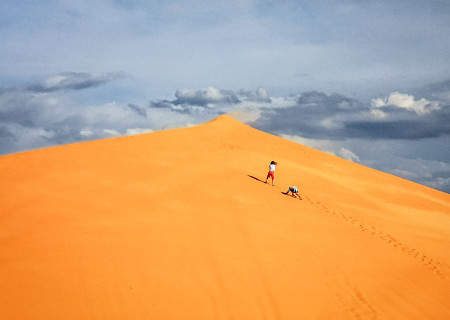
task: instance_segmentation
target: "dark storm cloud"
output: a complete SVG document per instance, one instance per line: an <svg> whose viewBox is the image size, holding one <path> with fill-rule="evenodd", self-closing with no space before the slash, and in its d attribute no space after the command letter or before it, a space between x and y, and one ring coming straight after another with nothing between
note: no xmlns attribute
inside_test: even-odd
<svg viewBox="0 0 450 320"><path fill-rule="evenodd" d="M274 108L262 108L261 118L250 124L261 130L279 134L285 134L298 135L303 137L319 139L324 138L330 138L338 139L343 133L343 124L342 120L335 122L329 122L327 128L327 119L331 119L335 116L349 116L358 112L362 112L367 111L367 107L360 102L337 94L329 95L315 91L304 93L294 101L290 107Z"/></svg>
<svg viewBox="0 0 450 320"><path fill-rule="evenodd" d="M266 104L271 102L271 99L266 90L261 87L254 91L250 90L239 90L237 93L231 90L219 89L212 87L207 87L199 90L188 90L190 89L177 90L175 94L176 99L170 101L166 100L150 102L149 108L165 109L169 109L177 112L189 114L212 114L217 116L231 110L242 103L251 102Z"/></svg>
<svg viewBox="0 0 450 320"><path fill-rule="evenodd" d="M316 91L303 93L292 106L283 108L263 108L260 118L254 121L251 125L261 130L279 134L285 134L296 135L312 139L331 139L340 140L349 138L374 139L418 139L438 137L442 135L450 134L450 107L446 106L428 110L425 102L420 101L424 107L415 111L412 105L409 109L401 105L392 105L388 104L380 107L374 107L351 98L336 94L328 95Z"/></svg>
<svg viewBox="0 0 450 320"><path fill-rule="evenodd" d="M206 106L210 104L235 104L240 102L239 98L233 91L229 90L222 90L211 87L208 87L203 89L197 90L177 90L175 94L177 99L173 102L176 105L184 105L182 104L197 106Z"/></svg>
<svg viewBox="0 0 450 320"><path fill-rule="evenodd" d="M175 94L176 99L172 100L173 101L166 100L150 102L149 108L164 109L168 109L175 112L187 114L195 114L199 116L208 114L217 115L224 113L222 109L228 109L232 106L240 102L240 100L235 92L229 90L217 89L213 87L208 87L198 90L193 90L185 89L176 91Z"/></svg>
<svg viewBox="0 0 450 320"><path fill-rule="evenodd" d="M388 112L389 115L397 115L397 119L381 121L363 121L345 122L345 131L342 136L346 138L387 139L407 139L412 140L430 138L436 138L445 135L450 134L450 106L446 106L439 110L437 110L425 115L419 115L409 112L402 120L399 116L406 112Z"/></svg>

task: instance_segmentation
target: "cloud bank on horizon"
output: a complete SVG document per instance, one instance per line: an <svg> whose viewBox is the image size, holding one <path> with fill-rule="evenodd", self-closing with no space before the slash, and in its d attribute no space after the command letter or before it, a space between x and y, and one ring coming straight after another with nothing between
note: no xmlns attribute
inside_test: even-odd
<svg viewBox="0 0 450 320"><path fill-rule="evenodd" d="M437 100L432 98L444 95L443 87L450 93L450 86L436 85L441 90L428 92L429 98L416 98L412 95L395 92L386 97L374 98L369 104L343 95L311 91L288 97L273 97L263 88L236 91L207 87L200 89L181 89L176 91L173 99L149 101L146 105L111 103L99 105L80 105L70 98L66 91L86 90L122 78L122 74L91 75L85 74L68 73L49 77L32 85L3 89L0 93L0 153L5 154L24 150L89 140L142 133L202 123L225 113L231 113L240 120L256 128L368 166L418 182L443 191L450 192L450 100Z"/></svg>
<svg viewBox="0 0 450 320"><path fill-rule="evenodd" d="M352 0L290 1L240 0L217 3L206 1L83 0L79 1L1 2L0 8L0 155L62 144L199 124L224 113L234 112L244 122L254 127L383 171L450 193L450 37L450 3L438 0L423 1L409 0L392 2L385 0L369 3Z"/></svg>

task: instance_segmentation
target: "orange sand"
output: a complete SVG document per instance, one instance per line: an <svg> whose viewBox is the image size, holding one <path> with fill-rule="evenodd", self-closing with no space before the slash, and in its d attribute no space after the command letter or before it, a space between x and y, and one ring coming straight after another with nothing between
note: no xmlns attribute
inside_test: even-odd
<svg viewBox="0 0 450 320"><path fill-rule="evenodd" d="M201 126L63 146L0 157L0 319L331 319L450 319L450 195L353 163L253 129L224 115ZM278 161L275 188L256 179L264 180L271 160ZM303 201L282 194L291 184L299 187Z"/></svg>

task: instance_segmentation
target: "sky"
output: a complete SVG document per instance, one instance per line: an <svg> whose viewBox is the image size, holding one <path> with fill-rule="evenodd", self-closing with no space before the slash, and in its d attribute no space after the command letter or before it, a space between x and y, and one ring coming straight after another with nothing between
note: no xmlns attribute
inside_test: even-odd
<svg viewBox="0 0 450 320"><path fill-rule="evenodd" d="M231 0L227 1L63 0L18 0L0 2L0 155L77 142L156 131L199 124L225 113L231 113L239 120L256 128L376 169L450 193L450 39L450 2L446 0L361 1L357 0Z"/></svg>

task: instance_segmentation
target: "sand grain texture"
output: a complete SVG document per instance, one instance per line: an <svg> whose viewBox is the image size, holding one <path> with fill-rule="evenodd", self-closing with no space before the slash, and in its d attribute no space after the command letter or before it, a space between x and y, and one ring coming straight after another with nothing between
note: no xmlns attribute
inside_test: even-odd
<svg viewBox="0 0 450 320"><path fill-rule="evenodd" d="M356 164L250 128L226 115L200 126L56 147L0 157L0 319L450 319L450 195ZM276 187L263 183L270 160L278 161ZM299 186L303 201L283 195L289 185Z"/></svg>

